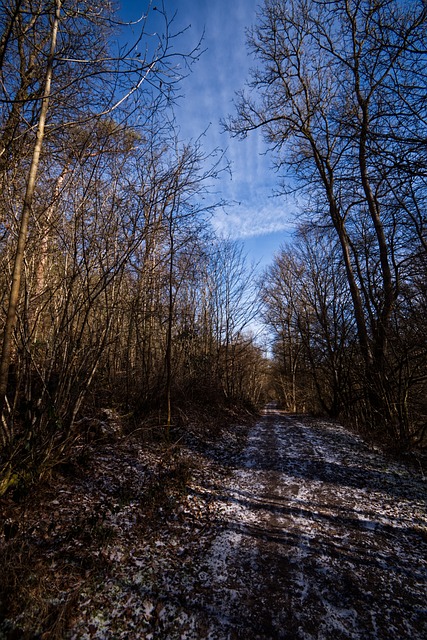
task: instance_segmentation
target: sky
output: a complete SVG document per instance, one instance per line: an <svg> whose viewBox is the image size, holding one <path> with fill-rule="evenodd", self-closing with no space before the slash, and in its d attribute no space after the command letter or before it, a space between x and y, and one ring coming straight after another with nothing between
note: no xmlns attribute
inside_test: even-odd
<svg viewBox="0 0 427 640"><path fill-rule="evenodd" d="M171 17L176 13L173 25L177 31L187 28L175 45L177 49L190 49L195 46L203 34L202 55L180 87L180 97L175 107L175 115L183 141L195 140L206 131L202 143L206 152L219 148L224 149L231 168L231 175L225 172L214 187L220 198L231 203L215 212L212 222L215 229L219 235L243 242L249 260L260 264L260 269L270 264L280 245L288 239L293 227L292 205L282 197L275 197L274 193L279 187L278 177L272 167L272 158L266 151L260 132L253 132L243 141L231 138L227 132L223 132L220 121L234 112L233 100L237 91L244 88L250 67L255 63L247 51L245 29L255 23L258 0L163 0L167 15ZM126 19L137 19L147 8L147 0L121 0L122 14Z"/></svg>

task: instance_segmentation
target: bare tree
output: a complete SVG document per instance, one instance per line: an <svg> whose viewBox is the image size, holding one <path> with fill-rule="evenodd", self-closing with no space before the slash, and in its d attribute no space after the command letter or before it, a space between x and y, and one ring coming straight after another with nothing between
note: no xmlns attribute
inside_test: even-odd
<svg viewBox="0 0 427 640"><path fill-rule="evenodd" d="M237 108L237 116L229 121L227 128L236 135L247 135L252 129L261 128L275 153L278 167L288 167L295 180L290 187L305 190L308 206L315 219L327 215L337 235L352 301L360 348L365 363L367 420L373 425L387 424L393 431L396 418L396 404L387 391L390 372L387 363L392 316L400 293L400 271L403 258L400 241L403 231L413 222L421 228L413 195L401 188L403 174L395 155L397 150L405 172L418 177L416 186L420 188L420 165L416 150L421 146L426 124L425 75L426 49L425 45L426 5L420 1L410 5L388 0L348 0L344 2L309 0L266 0L258 15L258 23L249 33L249 44L260 64L252 73L251 94L241 94ZM399 197L391 198L391 182Z"/></svg>
<svg viewBox="0 0 427 640"><path fill-rule="evenodd" d="M211 261L209 269L209 292L213 334L215 338L216 352L216 369L226 397L232 397L234 393L235 375L235 366L238 360L238 354L244 345L243 334L249 331L249 326L257 314L258 310L256 295L255 265L248 265L247 258L244 253L242 244L236 241L221 239L216 245L211 253Z"/></svg>
<svg viewBox="0 0 427 640"><path fill-rule="evenodd" d="M8 374L11 355L12 338L16 317L16 309L19 297L21 281L21 275L27 236L28 225L35 187L39 162L43 141L46 121L51 93L51 88L53 69L53 62L55 54L61 7L61 0L57 0L52 24L50 44L48 52L40 113L37 128L37 134L27 180L26 190L23 203L12 277L12 284L9 297L7 317L4 332L1 358L0 363L0 416L3 417L3 413L7 390ZM7 424L4 420L5 430L4 443L10 435L7 429Z"/></svg>
<svg viewBox="0 0 427 640"><path fill-rule="evenodd" d="M139 100L140 121L150 119L155 111L170 101L180 74L172 72L176 59L191 60L195 55L195 50L186 56L171 52L170 22L163 13L165 34L154 37L152 46L142 45L147 36L148 13L138 20L140 34L128 45L114 52L110 37L119 24L112 3L77 3L72 0L49 2L39 1L35 3L13 2L3 5L0 55L3 93L5 107L0 132L0 149L2 184L6 186L8 173L16 166L27 172L24 188L12 277L0 364L0 412L2 416L3 440L8 441L11 435L6 416L8 375L12 352L13 337L21 289L22 272L39 166L44 146L46 155L51 154L51 163L55 146L66 140L66 131L83 128L90 123L108 120L114 115L117 123L131 117L136 107L133 97ZM61 187L61 177L67 170L68 159L59 169L52 203L45 208L43 228L48 229L53 204ZM3 210L3 217L7 220L8 212ZM46 244L46 232L42 244Z"/></svg>

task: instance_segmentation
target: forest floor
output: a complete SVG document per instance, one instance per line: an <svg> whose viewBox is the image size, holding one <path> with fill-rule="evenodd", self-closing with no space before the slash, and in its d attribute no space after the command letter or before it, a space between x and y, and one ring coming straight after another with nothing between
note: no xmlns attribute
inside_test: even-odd
<svg viewBox="0 0 427 640"><path fill-rule="evenodd" d="M393 460L337 424L303 416L289 416L271 408L253 425L223 430L221 437L208 443L192 433L176 447L141 447L131 438L96 446L75 459L36 499L4 500L0 505L7 519L0 547L2 568L7 568L1 580L0 638L139 639L301 639L420 640L427 637L427 526L426 481L422 468Z"/></svg>

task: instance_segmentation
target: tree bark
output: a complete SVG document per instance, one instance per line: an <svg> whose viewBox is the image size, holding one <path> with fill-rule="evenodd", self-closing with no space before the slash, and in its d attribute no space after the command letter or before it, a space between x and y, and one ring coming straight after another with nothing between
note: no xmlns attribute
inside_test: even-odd
<svg viewBox="0 0 427 640"><path fill-rule="evenodd" d="M11 356L13 334L16 322L17 310L21 285L21 277L28 232L28 227L35 189L38 169L45 131L45 127L51 92L51 85L53 73L53 62L55 54L61 7L61 0L55 0L55 13L52 25L50 48L46 70L43 95L33 154L28 176L25 195L22 209L20 225L14 263L11 288L9 298L6 322L4 332L0 364L0 415L2 419L2 436L3 444L7 444L12 435L11 430L7 425L7 420L2 418L5 406Z"/></svg>

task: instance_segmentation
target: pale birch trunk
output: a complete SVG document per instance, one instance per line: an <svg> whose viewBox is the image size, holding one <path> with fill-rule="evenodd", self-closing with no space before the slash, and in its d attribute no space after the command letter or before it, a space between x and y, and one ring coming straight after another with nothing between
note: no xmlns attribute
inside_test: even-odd
<svg viewBox="0 0 427 640"><path fill-rule="evenodd" d="M3 413L6 405L6 397L12 346L13 334L16 322L17 310L21 285L21 278L28 232L28 227L36 184L37 175L45 131L45 127L51 92L51 86L53 71L53 62L56 49L57 35L59 26L61 6L61 0L56 0L55 7L55 15L53 21L49 55L47 63L43 95L35 143L30 167L22 210L11 285L0 363L0 415L2 419L1 434L3 445L7 444L12 436L12 431Z"/></svg>

